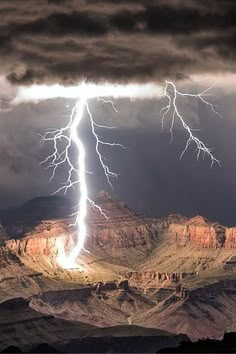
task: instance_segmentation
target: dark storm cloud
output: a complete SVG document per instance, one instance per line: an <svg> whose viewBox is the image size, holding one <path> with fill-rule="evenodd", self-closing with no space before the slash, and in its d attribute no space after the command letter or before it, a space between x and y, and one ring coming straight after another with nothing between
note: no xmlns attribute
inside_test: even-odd
<svg viewBox="0 0 236 354"><path fill-rule="evenodd" d="M93 81L105 80L114 81L143 81L158 80L168 77L176 78L196 73L236 71L235 58L235 34L234 19L236 15L236 8L235 1L210 0L206 1L192 0L140 1L43 1L27 0L19 2L15 0L9 1L1 0L0 5L0 72L14 83L29 84L35 82L54 82L73 83L84 78Z"/></svg>

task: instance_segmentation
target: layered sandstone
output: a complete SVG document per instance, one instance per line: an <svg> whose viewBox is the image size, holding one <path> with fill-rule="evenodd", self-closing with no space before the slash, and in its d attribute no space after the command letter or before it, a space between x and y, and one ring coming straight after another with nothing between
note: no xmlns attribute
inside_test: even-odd
<svg viewBox="0 0 236 354"><path fill-rule="evenodd" d="M181 278L183 273L194 273L214 267L218 258L217 268L231 258L236 247L236 229L223 227L217 223L211 222L199 216L189 219L180 215L173 215L160 219L147 218L133 211L123 202L115 200L106 192L102 191L94 198L96 204L100 206L105 214L106 218L96 209L90 207L86 222L88 235L86 241L85 247L97 256L96 259L110 259L109 263L116 259L122 266L131 267L132 277L136 277L137 266L142 271L150 271L151 277L159 278L153 274L162 274L163 279L171 282L175 279ZM73 221L70 217L61 219L44 220L40 222L32 229L26 233L22 239L7 241L7 248L20 257L36 257L41 261L39 257L43 256L46 264L48 259L53 264L58 254L58 243L67 251L73 248L77 235L76 229L72 225ZM198 250L222 250L221 256L216 252L206 255L200 251L192 253L191 248ZM34 269L42 272L41 268ZM223 250L229 250L228 254ZM146 260L143 266L142 260Z"/></svg>
<svg viewBox="0 0 236 354"><path fill-rule="evenodd" d="M88 221L88 242L93 245L97 245L106 250L122 248L129 248L142 246L146 249L150 249L153 241L157 239L157 229L154 220L146 218L130 209L124 202L115 200L105 191L101 191L97 195L94 200L96 204L100 206L106 215L106 219L100 212L91 208L89 212Z"/></svg>
<svg viewBox="0 0 236 354"><path fill-rule="evenodd" d="M23 239L19 240L15 240L13 239L6 242L7 247L11 250L15 252L20 256L28 255L34 255L57 256L57 241L59 238L62 239L65 246L69 242L70 238L69 236L73 234L73 230L69 223L62 220L50 220L48 221L44 221L34 228L34 230L27 233Z"/></svg>
<svg viewBox="0 0 236 354"><path fill-rule="evenodd" d="M236 248L236 227L231 227L233 228L228 228L226 229L225 238L225 248L232 249L232 248Z"/></svg>
<svg viewBox="0 0 236 354"><path fill-rule="evenodd" d="M179 272L181 273L175 272L167 272L145 271L141 272L143 271L138 272L136 271L131 271L133 272L128 272L120 273L121 277L128 279L131 284L140 285L144 285L144 284L149 287L154 286L158 287L163 285L162 284L167 282L169 283L176 284L180 283L185 279L188 277L194 276L198 273L194 272Z"/></svg>
<svg viewBox="0 0 236 354"><path fill-rule="evenodd" d="M167 233L167 237L173 242L181 246L185 246L187 243L191 242L195 247L202 248L219 248L225 246L225 228L217 223L213 223L204 218L200 216L195 217L180 223L171 223L168 228Z"/></svg>
<svg viewBox="0 0 236 354"><path fill-rule="evenodd" d="M217 223L209 221L201 216L197 216L190 219L179 215L171 215L165 218L159 219L146 218L130 209L124 202L115 200L106 192L102 191L94 198L95 203L101 207L106 216L105 218L97 209L89 207L89 211L87 219L88 234L87 241L87 246L97 246L107 251L122 249L131 249L136 247L140 247L146 250L152 250L153 244L164 238L169 242L180 246L186 246L190 243L192 247L203 249L216 249L220 248L231 249L236 248L236 228L226 228ZM73 239L72 235L75 230L70 225L74 222L69 217L64 219L44 220L39 222L31 229L24 233L24 239L17 244L18 252L49 255L55 253L55 245L57 237L63 237L65 241L69 238L73 244ZM40 211L44 204L40 203ZM111 255L115 256L114 251Z"/></svg>
<svg viewBox="0 0 236 354"><path fill-rule="evenodd" d="M87 222L87 231L88 235L85 246L89 249L94 247L98 247L103 250L108 251L113 250L115 255L115 249L126 249L140 247L146 250L151 249L153 243L158 237L158 228L153 219L148 219L136 213L130 209L122 202L113 200L108 194L102 191L96 196L95 201L102 209L106 214L106 218L98 211L90 207ZM21 256L26 254L35 255L56 256L58 252L58 248L57 244L58 240L63 240L64 249L69 249L77 237L76 228L70 225L74 224L72 219L68 218L67 219L47 220L42 221L32 230L26 233L22 240L12 240L7 242L7 247Z"/></svg>

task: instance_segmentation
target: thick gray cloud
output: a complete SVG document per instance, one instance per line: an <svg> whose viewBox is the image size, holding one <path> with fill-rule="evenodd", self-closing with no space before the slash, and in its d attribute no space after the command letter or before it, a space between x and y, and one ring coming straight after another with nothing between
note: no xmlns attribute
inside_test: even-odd
<svg viewBox="0 0 236 354"><path fill-rule="evenodd" d="M206 1L192 0L140 1L90 1L74 0L63 1L9 0L1 0L0 5L0 73L14 83L29 84L33 82L54 82L73 83L83 79L94 81L140 81L161 80L166 77L177 78L197 73L222 72L226 71L235 72L235 33L234 20L236 13L235 1L210 0Z"/></svg>

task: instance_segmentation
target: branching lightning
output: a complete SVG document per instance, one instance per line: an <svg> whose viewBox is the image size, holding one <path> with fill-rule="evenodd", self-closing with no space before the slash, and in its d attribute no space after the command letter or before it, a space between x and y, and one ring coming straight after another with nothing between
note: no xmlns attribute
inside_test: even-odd
<svg viewBox="0 0 236 354"><path fill-rule="evenodd" d="M103 128L110 129L116 128L97 124L94 120L93 115L89 107L88 98L97 96L91 95L81 95L71 112L68 123L64 128L47 131L42 138L42 143L50 141L53 145L53 153L46 158L41 164L52 171L50 180L54 179L57 169L61 166L67 165L68 173L68 177L61 187L54 193L63 192L66 194L70 188L74 188L78 193L78 204L75 209L74 213L76 230L77 235L75 244L67 256L64 248L60 243L58 246L58 262L61 267L66 268L74 268L78 267L77 258L84 246L87 233L86 228L87 205L89 204L107 218L106 212L89 197L86 177L89 172L86 169L86 154L85 147L79 133L81 121L86 114L89 120L91 132L95 140L95 146L96 154L108 183L112 188L112 179L118 177L117 173L113 172L106 163L105 159L100 150L101 146L116 147L126 148L118 143L103 141L96 131ZM190 128L178 107L178 98L194 98L199 100L210 108L215 114L220 115L215 109L215 105L211 103L206 99L212 86L203 91L198 94L187 93L183 93L179 91L174 83L170 81L166 81L160 97L167 99L167 105L161 109L161 120L163 129L165 119L168 114L171 114L171 124L170 128L171 140L173 139L173 128L177 118L188 135L186 144L181 154L180 159L184 154L192 142L196 147L197 159L202 154L210 157L211 165L215 162L219 163L219 161L214 155L210 148L194 134L194 129ZM104 94L104 97L96 97L101 103L110 104L115 111L118 112L112 100L103 98L109 95ZM78 155L77 163L73 163L70 156L70 148L75 145ZM127 97L142 97L142 93L135 87L135 94L131 91L130 96L126 93ZM116 88L114 96L119 97L119 90Z"/></svg>
<svg viewBox="0 0 236 354"><path fill-rule="evenodd" d="M220 164L219 160L213 155L212 150L205 145L195 134L194 136L194 130L190 128L190 127L186 122L178 109L177 100L178 97L187 97L196 98L211 108L212 111L219 116L222 117L215 109L215 105L209 102L204 97L211 94L206 93L213 87L213 85L198 94L187 93L183 93L177 90L176 85L170 81L166 81L164 89L164 93L163 95L168 101L167 105L161 109L160 114L161 112L162 129L163 131L165 116L172 111L172 116L170 129L171 139L172 142L173 138L173 129L176 118L179 119L182 126L188 135L188 139L184 148L180 156L181 159L192 142L196 145L197 160L202 152L204 158L205 154L210 158L211 162L211 167L215 161Z"/></svg>
<svg viewBox="0 0 236 354"><path fill-rule="evenodd" d="M89 198L86 180L87 173L85 163L86 156L85 147L78 133L80 124L86 111L89 117L91 131L95 139L95 145L96 153L105 175L108 183L112 188L112 178L117 178L118 175L109 168L106 164L100 150L101 145L126 148L122 145L114 142L110 143L100 139L95 128L106 128L111 129L115 127L109 127L95 123L87 101L86 97L81 97L76 103L71 112L68 123L65 127L46 132L42 138L42 143L52 141L54 149L52 154L48 156L45 160L41 162L42 165L47 164L46 168L52 170L50 180L54 179L57 168L66 164L68 168L68 177L63 184L54 194L63 191L65 195L70 188L76 188L76 185L79 185L79 202L76 208L78 210L71 215L75 217L75 221L74 226L76 226L78 236L71 252L67 256L61 244L58 244L58 263L64 268L77 268L76 260L77 256L84 247L86 236L86 226L87 202L95 209L96 209L107 219L105 211L91 199ZM74 142L78 153L78 160L76 165L71 161L70 154L70 148ZM105 103L111 103L114 108L113 102L104 100ZM61 145L65 145L61 152Z"/></svg>

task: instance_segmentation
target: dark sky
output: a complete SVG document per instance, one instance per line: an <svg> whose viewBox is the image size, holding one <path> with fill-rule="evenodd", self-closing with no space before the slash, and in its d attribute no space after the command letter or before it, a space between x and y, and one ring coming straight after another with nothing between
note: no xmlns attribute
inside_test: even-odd
<svg viewBox="0 0 236 354"><path fill-rule="evenodd" d="M236 8L234 0L142 0L133 1L123 0L109 0L105 1L93 0L47 0L21 0L0 0L0 72L12 82L29 84L33 82L56 82L71 83L83 79L94 81L102 80L135 81L161 80L169 77L176 78L196 73L206 73L220 71L235 71L235 24Z"/></svg>
<svg viewBox="0 0 236 354"><path fill-rule="evenodd" d="M165 129L161 133L160 110L166 103L165 99L147 100L114 99L119 113L114 112L111 106L102 104L95 99L90 99L90 107L98 124L117 125L115 130L101 130L101 135L107 140L124 144L127 149L105 148L103 152L109 166L120 175L114 182L113 195L126 201L131 206L149 215L162 216L171 213L190 215L200 214L229 225L236 224L236 157L236 128L235 105L236 94L235 35L234 21L236 14L236 1L224 0L120 1L71 1L1 0L0 5L0 203L0 208L17 205L32 197L49 194L55 191L67 171L59 169L55 182L50 183L48 174L39 163L51 152L49 144L40 148L40 136L48 127L62 127L74 100L59 98L36 102L27 102L12 106L12 101L17 94L19 87L35 84L46 84L76 85L84 80L101 84L106 81L112 84L145 83L154 82L162 87L166 79L173 80L182 91L190 90L195 93L217 81L211 91L215 96L208 96L209 101L215 103L223 118L213 114L210 108L197 99L181 100L179 104L187 123L196 130L195 134L211 148L221 163L212 165L207 157L196 159L195 146L191 145L181 160L179 158L187 140L187 134L178 124L174 126L174 139L170 145L170 117L166 120ZM87 176L91 195L102 188L109 190L94 152L94 141L85 118L83 125L83 140L87 148L87 166L94 174ZM68 196L75 199L72 191Z"/></svg>

